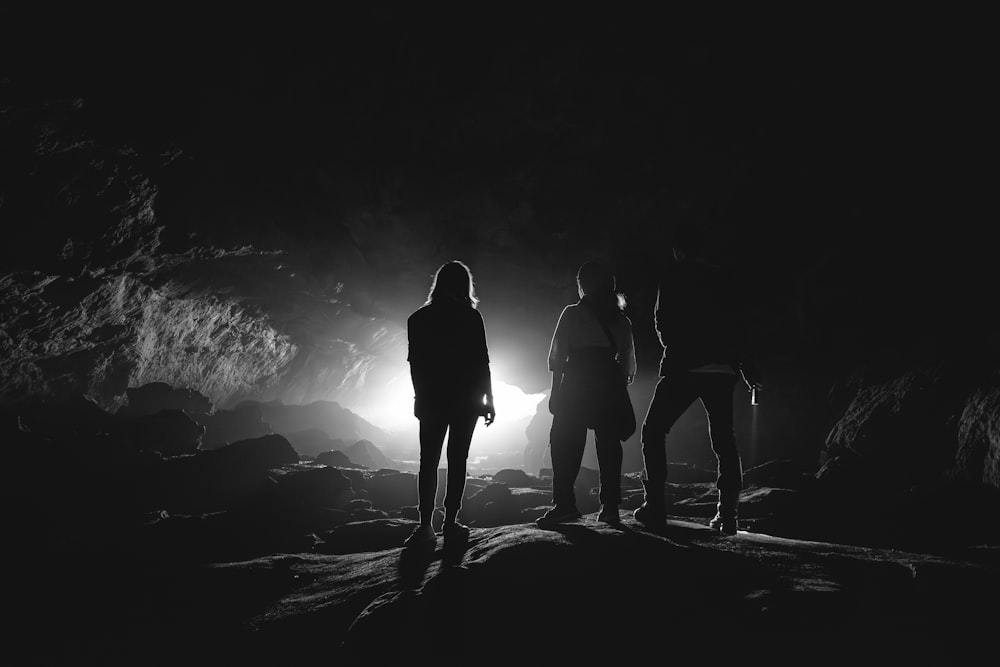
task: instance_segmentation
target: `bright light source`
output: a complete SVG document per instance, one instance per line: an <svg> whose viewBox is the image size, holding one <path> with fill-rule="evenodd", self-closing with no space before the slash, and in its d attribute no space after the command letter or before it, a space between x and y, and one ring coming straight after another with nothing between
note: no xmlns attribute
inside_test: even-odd
<svg viewBox="0 0 1000 667"><path fill-rule="evenodd" d="M500 376L503 366L491 364L494 405L497 413L495 422L487 428L481 418L475 430L469 456L470 462L485 456L502 454L516 456L523 451L527 443L525 430L545 397L544 393L528 394L518 387L505 382ZM370 387L371 396L365 403L349 407L368 421L399 438L412 442L414 449L418 448L419 422L413 414L413 389L408 367L404 366L400 372L394 374L381 390ZM446 458L442 455L442 466Z"/></svg>

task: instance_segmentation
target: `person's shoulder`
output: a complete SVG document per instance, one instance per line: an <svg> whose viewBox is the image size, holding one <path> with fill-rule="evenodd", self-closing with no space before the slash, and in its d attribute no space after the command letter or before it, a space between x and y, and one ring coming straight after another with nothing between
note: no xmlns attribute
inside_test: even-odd
<svg viewBox="0 0 1000 667"><path fill-rule="evenodd" d="M560 314L560 319L565 319L574 317L579 313L582 306L580 303L571 303L564 306Z"/></svg>
<svg viewBox="0 0 1000 667"><path fill-rule="evenodd" d="M407 319L407 324L409 325L415 322L419 322L425 319L431 315L431 304L425 304L410 314Z"/></svg>

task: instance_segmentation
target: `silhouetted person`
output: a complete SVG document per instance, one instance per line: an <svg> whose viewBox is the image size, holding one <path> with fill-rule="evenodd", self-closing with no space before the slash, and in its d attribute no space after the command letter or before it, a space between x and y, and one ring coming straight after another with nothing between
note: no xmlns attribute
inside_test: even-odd
<svg viewBox="0 0 1000 667"><path fill-rule="evenodd" d="M656 386L641 431L644 466L644 502L633 514L642 524L660 528L664 526L667 514L665 492L667 477L665 439L672 426L696 399L700 399L708 418L710 442L717 459L717 512L709 525L727 534L734 534L737 529L739 495L742 488L742 467L733 425L733 391L738 378L742 377L748 387L759 387L758 374L749 355L741 307L737 300L733 278L727 271L703 258L704 239L698 227L686 224L677 230L671 245L675 262L660 281L655 309L655 328L664 350L659 369L660 378Z"/></svg>
<svg viewBox="0 0 1000 667"><path fill-rule="evenodd" d="M419 421L420 462L418 476L418 507L420 524L406 540L407 547L436 539L432 524L437 485L437 470L447 433L447 485L444 501L445 513L442 531L445 538L458 535L467 536L469 529L457 520L462 503L466 481L466 465L472 436L479 416L483 416L488 427L495 419L488 349L483 319L478 310L472 275L466 265L458 260L441 265L434 277L426 303L408 318L407 325L410 370L415 395L414 414Z"/></svg>
<svg viewBox="0 0 1000 667"><path fill-rule="evenodd" d="M579 301L564 308L559 318L550 346L548 365L553 377L548 409L553 415L550 439L553 476L552 495L553 507L536 521L542 527L579 518L574 489L584 453L588 428L594 430L600 473L600 500L602 504L599 521L618 523L621 491L622 448L617 423L616 400L621 383L631 384L635 374L636 364L631 324L623 312L624 298L616 293L614 275L599 262L585 262L577 273Z"/></svg>

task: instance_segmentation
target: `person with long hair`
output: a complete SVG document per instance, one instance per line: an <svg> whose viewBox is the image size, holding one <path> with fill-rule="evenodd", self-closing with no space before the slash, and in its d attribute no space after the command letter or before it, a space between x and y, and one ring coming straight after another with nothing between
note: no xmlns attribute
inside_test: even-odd
<svg viewBox="0 0 1000 667"><path fill-rule="evenodd" d="M601 262L589 261L580 266L577 274L578 302L566 306L560 315L550 345L548 366L553 378L548 408L553 416L550 438L553 481L552 486L552 507L536 522L543 527L577 519L581 516L577 508L574 487L582 461L588 429L594 430L600 474L600 500L602 507L597 520L608 523L618 523L621 492L622 447L621 443L619 392L625 391L621 384L631 384L637 371L631 323L623 311L626 301L617 291L613 272Z"/></svg>
<svg viewBox="0 0 1000 667"><path fill-rule="evenodd" d="M430 292L424 305L409 316L407 322L408 356L414 393L414 415L419 421L420 461L418 475L418 502L419 524L405 542L407 547L436 540L432 522L437 489L438 467L446 435L447 476L442 533L445 539L468 536L468 527L458 521L466 483L467 459L474 430L479 417L483 416L487 427L495 420L489 355L484 322L480 313L471 270L463 262L455 260L443 264L433 276Z"/></svg>

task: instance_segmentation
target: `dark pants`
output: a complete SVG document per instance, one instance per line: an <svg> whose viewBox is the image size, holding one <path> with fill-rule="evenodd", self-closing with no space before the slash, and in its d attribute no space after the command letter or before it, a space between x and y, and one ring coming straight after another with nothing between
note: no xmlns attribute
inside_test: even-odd
<svg viewBox="0 0 1000 667"><path fill-rule="evenodd" d="M557 413L554 417L550 437L553 478L553 504L565 507L576 507L574 485L580 469L586 442L588 427L577 415ZM621 491L622 446L612 429L595 428L596 448L600 471L600 500L602 504L618 505L620 501Z"/></svg>
<svg viewBox="0 0 1000 667"><path fill-rule="evenodd" d="M657 488L667 482L667 464L665 446L666 435L680 417L696 399L700 399L708 417L710 442L717 460L717 485L720 501L720 510L735 511L742 484L742 465L736 442L733 420L733 395L736 379L734 375L724 373L681 372L659 378L641 430L641 440L646 480L651 488Z"/></svg>
<svg viewBox="0 0 1000 667"><path fill-rule="evenodd" d="M418 477L418 507L421 523L431 524L437 490L438 468L446 433L448 438L447 445L447 483L444 504L447 522L455 520L462 504L465 489L467 469L466 465L472 437L478 418L477 414L468 413L450 416L438 415L421 417L419 427L420 461Z"/></svg>

